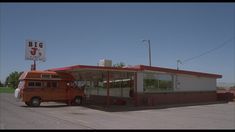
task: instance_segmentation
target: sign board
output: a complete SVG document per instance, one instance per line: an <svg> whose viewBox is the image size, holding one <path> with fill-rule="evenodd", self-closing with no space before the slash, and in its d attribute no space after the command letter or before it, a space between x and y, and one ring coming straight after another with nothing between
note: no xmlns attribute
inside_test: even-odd
<svg viewBox="0 0 235 132"><path fill-rule="evenodd" d="M28 41L26 41L25 54L25 59L28 60L32 60L39 61L37 60L44 61L46 60L45 53L45 44L43 42L39 41L26 40Z"/></svg>

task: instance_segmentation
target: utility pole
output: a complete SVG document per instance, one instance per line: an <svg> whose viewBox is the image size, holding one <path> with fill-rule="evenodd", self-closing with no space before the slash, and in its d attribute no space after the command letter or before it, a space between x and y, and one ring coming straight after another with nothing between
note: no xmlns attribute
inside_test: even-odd
<svg viewBox="0 0 235 132"><path fill-rule="evenodd" d="M151 49L150 40L143 40L143 42L148 41L148 45L149 55L149 66L151 66Z"/></svg>

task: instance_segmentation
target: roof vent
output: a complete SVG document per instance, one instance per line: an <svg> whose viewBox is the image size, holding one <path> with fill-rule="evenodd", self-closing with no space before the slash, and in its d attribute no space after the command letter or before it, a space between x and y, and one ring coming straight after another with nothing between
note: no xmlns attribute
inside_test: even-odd
<svg viewBox="0 0 235 132"><path fill-rule="evenodd" d="M103 59L101 60L100 60L98 65L101 66L108 67L112 67L112 60Z"/></svg>

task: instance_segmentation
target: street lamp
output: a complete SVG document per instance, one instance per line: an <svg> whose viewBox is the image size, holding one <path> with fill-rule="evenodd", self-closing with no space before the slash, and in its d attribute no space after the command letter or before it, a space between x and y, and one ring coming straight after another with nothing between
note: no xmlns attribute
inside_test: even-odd
<svg viewBox="0 0 235 132"><path fill-rule="evenodd" d="M151 53L150 40L143 40L143 42L148 41L149 53L149 66L151 66Z"/></svg>
<svg viewBox="0 0 235 132"><path fill-rule="evenodd" d="M182 61L178 59L177 62L177 70L179 70L179 63L182 64Z"/></svg>

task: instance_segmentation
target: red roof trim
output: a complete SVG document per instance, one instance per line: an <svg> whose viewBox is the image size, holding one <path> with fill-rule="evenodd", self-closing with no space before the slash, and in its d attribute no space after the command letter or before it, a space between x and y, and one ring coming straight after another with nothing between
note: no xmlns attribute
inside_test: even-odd
<svg viewBox="0 0 235 132"><path fill-rule="evenodd" d="M60 68L48 69L51 71L62 71L69 70L73 70L78 68L79 69L86 69L101 70L111 70L126 71L134 71L132 72L137 71L139 70L135 68L129 68L131 67L126 68L114 67L110 67L96 66L81 65L76 65L74 66L64 67Z"/></svg>
<svg viewBox="0 0 235 132"><path fill-rule="evenodd" d="M78 68L79 69L84 69L101 70L109 70L126 71L132 71L134 72L147 70L156 71L172 73L179 74L193 75L196 76L203 77L218 78L222 78L222 75L214 74L205 73L199 72L190 71L182 70L170 69L168 68L156 67L141 65L139 65L131 67L122 68L118 67L110 67L96 66L80 65L76 65L72 66L59 68L49 69L51 71L59 71L74 70Z"/></svg>

